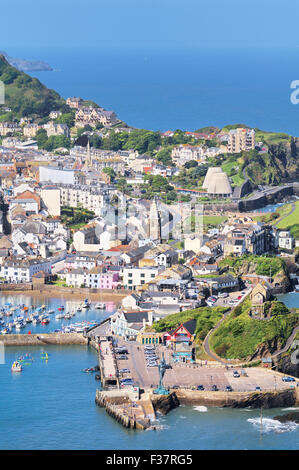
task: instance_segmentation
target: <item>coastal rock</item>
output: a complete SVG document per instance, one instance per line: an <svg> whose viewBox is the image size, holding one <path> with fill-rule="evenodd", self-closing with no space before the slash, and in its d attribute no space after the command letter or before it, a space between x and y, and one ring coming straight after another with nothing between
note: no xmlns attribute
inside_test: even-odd
<svg viewBox="0 0 299 470"><path fill-rule="evenodd" d="M298 424L299 424L299 413L298 411L294 411L283 415L274 416L273 420L274 419L277 420L282 423L290 422L294 422Z"/></svg>
<svg viewBox="0 0 299 470"><path fill-rule="evenodd" d="M153 395L152 397L152 401L155 412L159 412L163 415L167 415L166 414L173 409L174 409L180 405L180 403L175 393L170 394L166 396L160 395Z"/></svg>
<svg viewBox="0 0 299 470"><path fill-rule="evenodd" d="M249 361L251 361L260 359L264 357L268 357L272 355L273 353L281 348L281 345L276 337L274 339L266 341L257 347L257 348L253 354L246 359Z"/></svg>
<svg viewBox="0 0 299 470"><path fill-rule="evenodd" d="M278 408L290 406L294 406L296 402L296 395L294 390L284 390L286 391L274 392L265 392L263 393L259 392L251 394L248 398L240 399L238 401L234 401L228 405L228 407L235 408L263 408L267 409L274 408Z"/></svg>
<svg viewBox="0 0 299 470"><path fill-rule="evenodd" d="M287 375L291 375L291 376L299 378L299 363L296 364L292 362L291 357L290 355L286 355L280 359L277 365L277 370Z"/></svg>
<svg viewBox="0 0 299 470"><path fill-rule="evenodd" d="M272 283L273 286L279 286L279 290L281 293L285 293L289 291L291 287L291 283L288 276L287 275L284 271L285 270L280 270L274 277Z"/></svg>
<svg viewBox="0 0 299 470"><path fill-rule="evenodd" d="M10 57L6 52L2 51L0 51L0 55L3 55L10 65L14 67L20 71L26 72L33 71L51 71L53 70L51 66L47 63L43 61L35 60L31 60L31 61L23 59Z"/></svg>

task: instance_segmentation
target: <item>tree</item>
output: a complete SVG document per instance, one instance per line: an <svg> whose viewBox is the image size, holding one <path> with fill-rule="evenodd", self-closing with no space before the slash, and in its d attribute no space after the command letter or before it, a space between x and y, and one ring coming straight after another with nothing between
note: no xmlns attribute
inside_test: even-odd
<svg viewBox="0 0 299 470"><path fill-rule="evenodd" d="M161 162L163 165L167 165L172 164L172 160L171 156L172 148L171 146L166 146L168 147L164 147L160 150L158 152L156 156L157 160Z"/></svg>
<svg viewBox="0 0 299 470"><path fill-rule="evenodd" d="M110 178L111 182L113 182L116 176L116 174L113 168L109 167L107 167L103 169L103 173L104 173L111 177Z"/></svg>
<svg viewBox="0 0 299 470"><path fill-rule="evenodd" d="M38 144L38 148L44 148L45 145L48 139L46 130L44 129L39 129L36 134L36 139Z"/></svg>

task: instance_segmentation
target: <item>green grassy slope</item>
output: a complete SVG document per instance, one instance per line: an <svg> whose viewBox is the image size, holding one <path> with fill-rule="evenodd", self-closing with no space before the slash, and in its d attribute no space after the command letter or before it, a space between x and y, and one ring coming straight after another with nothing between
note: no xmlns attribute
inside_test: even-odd
<svg viewBox="0 0 299 470"><path fill-rule="evenodd" d="M27 116L38 116L42 117L47 115L53 110L61 109L66 106L64 101L57 92L49 89L40 82L37 78L33 78L25 73L20 71L8 64L3 55L0 55L0 80L5 84L5 106L12 109L12 113L8 113L8 115L2 114L1 119L2 121Z"/></svg>

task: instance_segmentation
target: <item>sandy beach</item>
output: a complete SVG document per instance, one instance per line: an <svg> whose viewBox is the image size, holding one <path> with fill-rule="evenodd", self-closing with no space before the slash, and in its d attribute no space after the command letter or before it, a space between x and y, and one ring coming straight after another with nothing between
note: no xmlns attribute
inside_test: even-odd
<svg viewBox="0 0 299 470"><path fill-rule="evenodd" d="M64 292L63 288L59 288L53 291L49 290L23 290L25 291L17 290L1 290L1 294L6 295L24 295L28 296L33 297L40 300L48 298L59 298L67 300L83 300L87 298L91 301L98 302L113 302L117 305L120 304L122 299L129 294L124 293L120 293L116 291L115 293L92 293L86 292L83 288L81 293L76 291L72 292L67 288Z"/></svg>

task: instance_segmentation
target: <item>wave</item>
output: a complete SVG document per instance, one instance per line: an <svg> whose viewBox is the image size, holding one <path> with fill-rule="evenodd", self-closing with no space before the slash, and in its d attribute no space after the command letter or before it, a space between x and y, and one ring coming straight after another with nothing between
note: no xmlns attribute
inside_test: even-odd
<svg viewBox="0 0 299 470"><path fill-rule="evenodd" d="M294 422L290 421L285 423L280 423L279 421L269 418L263 418L262 421L262 426L261 423L261 419L262 418L259 417L255 418L251 418L247 419L248 422L252 424L257 429L265 433L273 432L278 433L291 432L295 430L298 426L299 425Z"/></svg>
<svg viewBox="0 0 299 470"><path fill-rule="evenodd" d="M282 408L282 411L294 411L299 410L299 407L290 407L286 408Z"/></svg>
<svg viewBox="0 0 299 470"><path fill-rule="evenodd" d="M195 406L194 409L195 410L199 412L207 412L208 410L209 409L205 406Z"/></svg>

